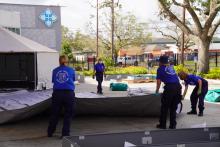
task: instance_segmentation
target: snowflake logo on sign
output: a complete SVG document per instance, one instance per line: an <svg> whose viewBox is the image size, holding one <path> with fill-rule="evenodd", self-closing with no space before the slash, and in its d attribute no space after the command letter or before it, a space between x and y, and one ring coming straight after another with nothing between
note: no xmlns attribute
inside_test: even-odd
<svg viewBox="0 0 220 147"><path fill-rule="evenodd" d="M47 27L51 27L54 22L56 22L57 18L57 17L53 12L53 11L48 8L49 9L47 9L43 12L40 14L39 18L44 22Z"/></svg>

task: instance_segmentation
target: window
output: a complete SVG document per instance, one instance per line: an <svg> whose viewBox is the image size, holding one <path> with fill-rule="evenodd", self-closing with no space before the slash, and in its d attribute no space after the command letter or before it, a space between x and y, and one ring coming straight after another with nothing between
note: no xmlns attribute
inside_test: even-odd
<svg viewBox="0 0 220 147"><path fill-rule="evenodd" d="M20 33L20 28L17 28L5 27L7 29L19 35L20 35L21 31Z"/></svg>

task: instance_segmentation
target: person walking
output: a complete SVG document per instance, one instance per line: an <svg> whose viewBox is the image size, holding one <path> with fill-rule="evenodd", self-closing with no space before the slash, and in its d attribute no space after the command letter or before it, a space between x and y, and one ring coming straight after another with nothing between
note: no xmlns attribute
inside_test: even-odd
<svg viewBox="0 0 220 147"><path fill-rule="evenodd" d="M71 122L73 115L73 110L75 98L75 92L74 94L75 87L74 83L75 79L75 71L74 69L67 66L68 62L68 58L66 56L62 55L61 55L59 59L60 66L56 68L53 70L52 79L53 84L52 105L51 115L50 117L49 124L47 132L48 137L52 137L56 129L57 124L59 119L59 115L61 111L62 107L64 107L64 118L62 132L62 137L65 136L69 136L70 134L70 130Z"/></svg>
<svg viewBox="0 0 220 147"><path fill-rule="evenodd" d="M102 87L103 78L105 75L105 67L104 63L103 63L101 58L99 58L97 63L96 63L94 67L94 70L93 79L95 74L96 78L97 83L98 81L97 92L99 94L103 94Z"/></svg>
<svg viewBox="0 0 220 147"><path fill-rule="evenodd" d="M199 76L198 76L191 74L187 74L187 73L182 71L178 74L181 80L184 80L185 84L185 89L183 94L183 98L184 98L186 94L188 89L188 85L194 85L195 87L192 93L191 94L190 98L191 102L191 111L187 112L188 115L197 115L197 111L196 109L198 101L199 99L198 109L199 107L199 112L198 116L203 116L204 107L204 103L205 95L207 94L208 90L208 81Z"/></svg>
<svg viewBox="0 0 220 147"><path fill-rule="evenodd" d="M165 84L163 93L161 99L161 109L159 123L156 127L160 129L166 129L166 122L168 111L169 109L170 115L170 124L169 128L171 129L175 129L177 124L176 119L176 113L177 105L180 99L181 95L181 86L177 75L173 67L169 65L167 56L161 56L159 59L159 67L157 70L157 78L156 76L157 81L156 90L156 94L158 94L162 82Z"/></svg>

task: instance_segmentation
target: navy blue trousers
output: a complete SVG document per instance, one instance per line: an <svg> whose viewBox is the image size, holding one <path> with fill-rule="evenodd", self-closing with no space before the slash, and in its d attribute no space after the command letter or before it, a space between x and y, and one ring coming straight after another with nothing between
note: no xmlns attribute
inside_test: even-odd
<svg viewBox="0 0 220 147"><path fill-rule="evenodd" d="M64 109L64 119L63 123L62 136L69 136L70 131L71 121L74 115L73 111L74 105L74 101L75 95L74 91L62 90L58 90L60 91L54 91L52 97L52 105L51 114L49 122L48 131L48 135L53 135L54 131L55 132L57 124L59 120L59 116L62 109L63 107Z"/></svg>
<svg viewBox="0 0 220 147"><path fill-rule="evenodd" d="M161 126L166 127L166 123L168 112L169 110L170 114L170 125L171 127L175 127L177 123L176 122L176 114L177 104L180 102L181 98L181 85L179 83L173 84L165 84L164 89L161 100L161 110L160 119L159 121Z"/></svg>
<svg viewBox="0 0 220 147"><path fill-rule="evenodd" d="M98 83L97 89L97 93L102 93L102 88L103 76L104 78L103 73L96 73L96 79Z"/></svg>
<svg viewBox="0 0 220 147"><path fill-rule="evenodd" d="M208 82L205 80L203 80L202 83L202 90L200 95L197 94L199 87L198 85L195 87L190 97L191 103L191 107L193 111L196 111L197 103L198 103L198 107L200 112L203 112L204 110L204 100L206 95L208 91ZM197 102L199 101L199 103Z"/></svg>

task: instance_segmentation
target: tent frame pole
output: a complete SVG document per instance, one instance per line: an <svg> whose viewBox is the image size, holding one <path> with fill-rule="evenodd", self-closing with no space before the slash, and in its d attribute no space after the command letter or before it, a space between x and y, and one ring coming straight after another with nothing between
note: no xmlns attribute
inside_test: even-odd
<svg viewBox="0 0 220 147"><path fill-rule="evenodd" d="M34 56L34 90L37 90L37 82L38 84L37 79L37 54L35 51Z"/></svg>

